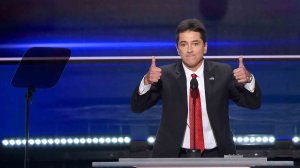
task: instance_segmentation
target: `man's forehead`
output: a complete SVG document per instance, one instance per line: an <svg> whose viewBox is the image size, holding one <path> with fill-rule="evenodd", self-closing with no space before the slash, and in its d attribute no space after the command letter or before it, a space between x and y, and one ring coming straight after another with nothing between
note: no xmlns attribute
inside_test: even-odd
<svg viewBox="0 0 300 168"><path fill-rule="evenodd" d="M184 41L202 41L201 37L201 33L197 32L194 32L190 31L191 32L183 32L179 34L179 42Z"/></svg>

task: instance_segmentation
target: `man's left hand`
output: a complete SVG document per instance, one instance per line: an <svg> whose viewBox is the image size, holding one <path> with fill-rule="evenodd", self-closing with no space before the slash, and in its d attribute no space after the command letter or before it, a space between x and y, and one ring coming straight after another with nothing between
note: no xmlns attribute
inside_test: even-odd
<svg viewBox="0 0 300 168"><path fill-rule="evenodd" d="M235 78L238 82L239 83L243 84L250 83L252 79L252 76L250 72L248 72L244 65L243 60L243 56L240 56L239 59L239 67L233 70L233 74Z"/></svg>

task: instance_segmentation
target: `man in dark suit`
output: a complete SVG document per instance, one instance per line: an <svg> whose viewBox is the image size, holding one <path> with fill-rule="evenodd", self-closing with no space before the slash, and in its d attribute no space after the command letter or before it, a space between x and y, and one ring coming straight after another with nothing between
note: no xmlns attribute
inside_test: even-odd
<svg viewBox="0 0 300 168"><path fill-rule="evenodd" d="M261 103L260 89L252 74L248 72L243 63L243 58L239 57L239 67L233 70L228 64L207 61L202 57L207 51L206 33L204 25L198 19L188 19L181 22L177 28L177 49L178 53L181 57L180 61L176 63L159 67L156 68L155 57L152 57L152 63L149 70L133 93L131 100L132 112L143 112L154 105L161 98L163 111L159 130L158 130L153 151L153 157L222 157L227 154L235 154L236 152L232 134L230 129L229 118L229 99L232 99L237 105L248 108L253 109L259 108ZM197 81L199 97L201 124L201 131L194 131L196 126L192 126L190 122L192 117L196 117L195 104L190 104L195 100L191 98L194 85L190 82L194 77ZM201 132L201 136L202 148L198 148L194 144L201 140L194 139L196 132Z"/></svg>

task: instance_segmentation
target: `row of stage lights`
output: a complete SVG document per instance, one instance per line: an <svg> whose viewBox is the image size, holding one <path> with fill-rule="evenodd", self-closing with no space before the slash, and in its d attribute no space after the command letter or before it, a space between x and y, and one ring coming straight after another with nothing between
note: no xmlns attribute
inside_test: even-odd
<svg viewBox="0 0 300 168"><path fill-rule="evenodd" d="M233 139L235 143L235 144L240 145L273 145L275 143L276 139L274 136L266 135L247 135L245 136L234 136ZM292 138L293 143L295 144L299 144L300 142L300 137L299 137L296 136ZM153 144L155 141L155 137L152 136L147 139L148 143Z"/></svg>
<svg viewBox="0 0 300 168"><path fill-rule="evenodd" d="M31 146L51 146L55 145L55 146L78 145L129 145L131 141L131 137L105 137L83 138L78 138L74 137L76 138L32 138L28 140L28 145ZM248 135L244 136L234 136L233 138L234 142L238 145L270 145L274 144L276 140L274 136L263 135ZM16 138L18 139L6 139L2 140L2 145L6 147L23 146L24 146L26 142L25 139L20 139ZM155 137L151 136L147 138L147 142L151 145L155 142ZM295 136L292 140L294 144L299 144L300 142L300 137Z"/></svg>
<svg viewBox="0 0 300 168"><path fill-rule="evenodd" d="M53 146L53 145L57 146L62 145L60 146L71 145L114 145L114 144L118 145L125 144L129 144L132 140L128 137L103 137L97 138L99 137L96 137L92 138L36 138L32 138L28 140L28 145L31 146ZM5 139L3 140L2 141L2 145L5 146L24 146L27 140L23 139Z"/></svg>

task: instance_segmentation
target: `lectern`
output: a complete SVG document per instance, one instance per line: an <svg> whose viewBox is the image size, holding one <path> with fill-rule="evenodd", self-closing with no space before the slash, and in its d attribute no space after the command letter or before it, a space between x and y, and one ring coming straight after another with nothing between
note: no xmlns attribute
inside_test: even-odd
<svg viewBox="0 0 300 168"><path fill-rule="evenodd" d="M239 158L231 157L229 158L125 158L121 159L117 162L93 162L91 166L100 168L103 167L125 167L148 168L220 168L224 167L229 168L241 168L264 167L272 167L276 168L277 167L284 168L293 167L294 163L291 161L268 161L267 158Z"/></svg>

